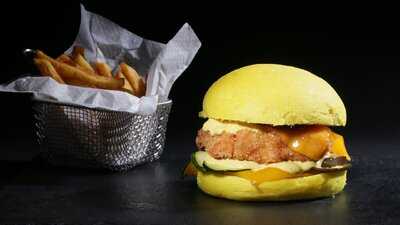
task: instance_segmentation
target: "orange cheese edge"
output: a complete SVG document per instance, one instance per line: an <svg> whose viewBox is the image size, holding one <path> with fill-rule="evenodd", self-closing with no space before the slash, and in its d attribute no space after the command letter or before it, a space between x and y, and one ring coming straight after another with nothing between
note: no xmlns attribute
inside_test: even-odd
<svg viewBox="0 0 400 225"><path fill-rule="evenodd" d="M346 149L343 136L339 135L332 131L326 126L315 126L306 129L301 132L295 133L298 131L291 132L287 132L286 136L288 139L288 145L292 151L294 151L306 156L312 160L317 161L324 156L328 149L337 156L345 156L349 160L351 159Z"/></svg>
<svg viewBox="0 0 400 225"><path fill-rule="evenodd" d="M315 161L321 159L326 152L330 143L332 142L332 131L328 127L324 126L320 126L316 125L317 126L311 126L303 127L298 129L290 130L285 130L285 134L288 139L287 143L289 148L294 151L306 156L311 159Z"/></svg>
<svg viewBox="0 0 400 225"><path fill-rule="evenodd" d="M267 181L272 181L300 177L308 175L304 173L292 174L277 168L270 167L261 170L255 171L248 170L244 171L234 172L229 172L223 173L226 175L235 176L243 178L250 181L252 184L257 185Z"/></svg>
<svg viewBox="0 0 400 225"><path fill-rule="evenodd" d="M197 176L197 170L195 166L194 166L192 162L189 162L186 166L183 172L183 176Z"/></svg>
<svg viewBox="0 0 400 225"><path fill-rule="evenodd" d="M333 133L334 139L332 147L332 152L338 156L344 156L349 160L351 160L351 158L346 149L343 136L339 135L340 134Z"/></svg>

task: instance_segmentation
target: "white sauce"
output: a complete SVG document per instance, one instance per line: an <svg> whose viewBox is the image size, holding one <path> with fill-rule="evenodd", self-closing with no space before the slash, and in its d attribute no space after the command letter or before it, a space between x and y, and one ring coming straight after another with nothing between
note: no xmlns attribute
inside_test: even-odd
<svg viewBox="0 0 400 225"><path fill-rule="evenodd" d="M203 125L202 129L206 131L209 131L211 135L220 134L224 132L231 133L236 133L241 130L250 130L256 132L260 131L262 129L262 125L255 124L251 124L240 122L227 121L223 121L212 119L208 119Z"/></svg>

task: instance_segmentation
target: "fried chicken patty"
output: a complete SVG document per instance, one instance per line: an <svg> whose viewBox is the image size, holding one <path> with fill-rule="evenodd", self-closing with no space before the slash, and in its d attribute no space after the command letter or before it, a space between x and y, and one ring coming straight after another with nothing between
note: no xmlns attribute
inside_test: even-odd
<svg viewBox="0 0 400 225"><path fill-rule="evenodd" d="M311 159L299 153L292 151L287 145L280 133L272 127L266 126L262 132L258 132L244 129L233 133L222 132L221 134L212 134L208 131L201 129L198 132L196 140L196 144L199 149L207 151L212 156L217 159L233 159L254 161L260 163L271 163L291 160L296 161L307 161Z"/></svg>

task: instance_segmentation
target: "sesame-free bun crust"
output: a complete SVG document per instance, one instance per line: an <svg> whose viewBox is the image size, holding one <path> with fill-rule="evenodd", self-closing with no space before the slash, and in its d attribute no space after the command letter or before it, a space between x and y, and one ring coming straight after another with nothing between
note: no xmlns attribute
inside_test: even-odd
<svg viewBox="0 0 400 225"><path fill-rule="evenodd" d="M203 111L199 113L201 117L226 120L276 125L317 124L332 126L344 126L346 123L346 112L345 107L340 97L328 83L319 77L305 70L289 66L270 64L256 64L235 70L218 79L209 89L204 97L203 106Z"/></svg>
<svg viewBox="0 0 400 225"><path fill-rule="evenodd" d="M222 175L214 173L203 173L198 170L197 182L200 189L204 192L213 196L234 200L243 201L281 201L290 200L309 199L332 196L342 191L346 183L346 171L343 171L331 173L324 173L303 177L263 182L257 186L252 184L250 181L240 177L234 176Z"/></svg>

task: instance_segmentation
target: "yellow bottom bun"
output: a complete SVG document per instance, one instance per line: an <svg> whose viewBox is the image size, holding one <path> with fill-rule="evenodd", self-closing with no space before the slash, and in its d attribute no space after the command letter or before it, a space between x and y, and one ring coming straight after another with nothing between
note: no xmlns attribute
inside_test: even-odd
<svg viewBox="0 0 400 225"><path fill-rule="evenodd" d="M198 170L197 179L197 184L202 191L213 196L234 200L243 201L279 201L290 200L309 199L332 196L342 191L346 183L346 171L343 171L331 173L324 173L303 177L263 182L257 186L252 184L251 182L243 178L234 176L223 175L212 173L203 173Z"/></svg>

